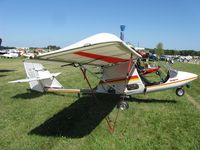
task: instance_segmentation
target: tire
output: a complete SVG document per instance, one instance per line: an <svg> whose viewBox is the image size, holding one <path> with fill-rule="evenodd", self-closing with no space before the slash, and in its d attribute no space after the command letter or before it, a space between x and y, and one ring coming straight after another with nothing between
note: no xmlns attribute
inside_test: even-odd
<svg viewBox="0 0 200 150"><path fill-rule="evenodd" d="M177 88L176 91L176 95L178 96L182 96L186 93L185 92L183 88Z"/></svg>
<svg viewBox="0 0 200 150"><path fill-rule="evenodd" d="M124 101L120 101L117 105L117 108L123 110L125 110L129 108L129 106L128 102Z"/></svg>

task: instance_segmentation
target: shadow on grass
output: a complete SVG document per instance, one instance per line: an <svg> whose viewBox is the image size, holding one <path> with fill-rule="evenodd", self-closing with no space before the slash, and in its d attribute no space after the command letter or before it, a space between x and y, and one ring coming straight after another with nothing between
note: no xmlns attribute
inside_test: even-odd
<svg viewBox="0 0 200 150"><path fill-rule="evenodd" d="M1 71L0 69L0 72L13 72L17 70L14 70L2 69Z"/></svg>
<svg viewBox="0 0 200 150"><path fill-rule="evenodd" d="M53 137L62 136L69 138L81 138L91 133L101 122L113 109L116 105L120 97L116 96L102 95L96 97L99 99L98 102L92 97L90 96L82 97L69 106L69 107L65 108L46 121L42 124L35 128L30 131L29 134L34 134L44 136L55 136Z"/></svg>
<svg viewBox="0 0 200 150"><path fill-rule="evenodd" d="M0 77L4 77L8 75L0 75Z"/></svg>
<svg viewBox="0 0 200 150"><path fill-rule="evenodd" d="M31 99L32 99L45 95L49 94L48 95L50 94L53 95L66 96L60 93L43 93L35 91L28 89L26 93L21 93L16 95L11 98L16 99L28 99L26 100Z"/></svg>
<svg viewBox="0 0 200 150"><path fill-rule="evenodd" d="M167 100L153 99L144 99L134 98L130 98L132 99L128 99L127 101L132 102L145 103L177 103L177 101L175 100Z"/></svg>
<svg viewBox="0 0 200 150"><path fill-rule="evenodd" d="M37 127L33 129L29 132L29 135L36 134L34 135L47 136L59 137L76 138L81 138L90 134L101 122L114 108L119 100L119 96L109 95L98 95L97 97L99 101L97 103L93 97L89 96L82 97L75 101L74 103L67 107L62 110L53 116ZM162 100L150 99L148 100L133 98L128 100L130 102L151 103L176 103L176 101L172 100Z"/></svg>

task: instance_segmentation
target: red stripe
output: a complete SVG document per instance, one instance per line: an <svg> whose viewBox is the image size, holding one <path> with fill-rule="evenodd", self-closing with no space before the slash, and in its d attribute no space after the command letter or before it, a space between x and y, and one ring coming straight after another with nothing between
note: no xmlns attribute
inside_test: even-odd
<svg viewBox="0 0 200 150"><path fill-rule="evenodd" d="M160 69L160 67L156 67L158 68L153 68L147 69L146 72L145 70L143 74L146 74L154 72Z"/></svg>
<svg viewBox="0 0 200 150"><path fill-rule="evenodd" d="M75 54L86 57L91 58L98 60L99 60L110 63L115 63L128 61L128 59L124 59L115 57L107 56L95 54L84 52L76 52L73 54Z"/></svg>
<svg viewBox="0 0 200 150"><path fill-rule="evenodd" d="M128 68L128 74L130 72L132 63L132 56L129 61Z"/></svg>

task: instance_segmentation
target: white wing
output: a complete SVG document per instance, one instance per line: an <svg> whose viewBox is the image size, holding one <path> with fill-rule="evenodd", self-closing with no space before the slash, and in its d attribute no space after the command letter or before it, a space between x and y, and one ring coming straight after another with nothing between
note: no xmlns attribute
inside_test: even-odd
<svg viewBox="0 0 200 150"><path fill-rule="evenodd" d="M88 64L92 65L96 65L100 66L118 63L127 61L131 58L131 54L133 59L137 59L138 57L142 57L136 51L129 47L126 43L121 40L116 36L112 34L106 33L100 33L85 39L62 49L51 52L45 53L41 55L38 56L37 59L53 61L72 63Z"/></svg>

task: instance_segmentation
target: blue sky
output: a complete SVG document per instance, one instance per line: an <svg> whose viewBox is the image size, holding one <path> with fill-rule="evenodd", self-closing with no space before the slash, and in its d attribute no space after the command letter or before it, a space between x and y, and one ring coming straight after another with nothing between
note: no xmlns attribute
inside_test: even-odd
<svg viewBox="0 0 200 150"><path fill-rule="evenodd" d="M54 44L63 47L78 41L88 36L102 32L107 32L119 35L119 27L122 23L126 25L125 36L125 40L143 47L147 47L154 48L158 42L163 42L164 48L173 49L191 49L200 50L200 0L116 0L0 0L0 36L3 40L2 45L7 46L27 47L32 46L39 46L43 47L50 44Z"/></svg>

